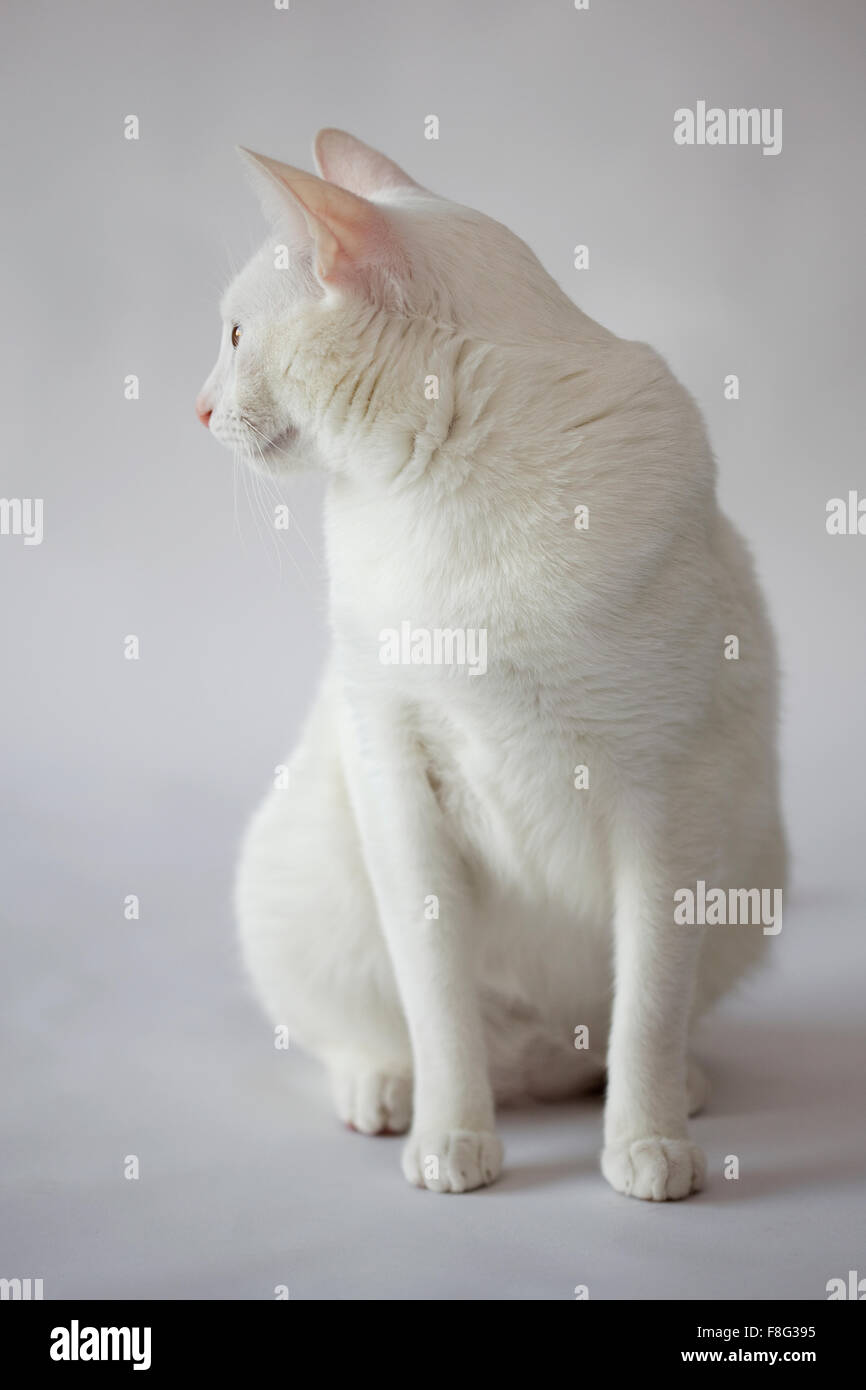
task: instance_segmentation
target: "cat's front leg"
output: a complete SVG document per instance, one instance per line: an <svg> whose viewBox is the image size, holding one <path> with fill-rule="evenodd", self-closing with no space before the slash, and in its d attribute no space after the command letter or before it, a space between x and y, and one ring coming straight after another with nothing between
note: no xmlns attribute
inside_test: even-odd
<svg viewBox="0 0 866 1390"><path fill-rule="evenodd" d="M411 710L398 701L383 703L357 692L345 700L343 742L347 779L364 853L411 1038L414 1064L413 1124L403 1155L403 1173L413 1184L440 1192L463 1192L492 1182L501 1170L502 1146L494 1130L494 1110L471 946L471 897L464 867L430 783L425 757L412 722Z"/></svg>
<svg viewBox="0 0 866 1390"><path fill-rule="evenodd" d="M685 832L690 844L675 843L658 808L645 805L643 816L621 818L615 840L615 992L608 1056L608 1079L602 1172L613 1187L626 1195L657 1201L684 1198L703 1187L706 1166L704 1154L686 1132L689 1107L687 1045L702 929L674 923L675 890L695 882L696 875L684 876L683 864L695 862L694 827Z"/></svg>

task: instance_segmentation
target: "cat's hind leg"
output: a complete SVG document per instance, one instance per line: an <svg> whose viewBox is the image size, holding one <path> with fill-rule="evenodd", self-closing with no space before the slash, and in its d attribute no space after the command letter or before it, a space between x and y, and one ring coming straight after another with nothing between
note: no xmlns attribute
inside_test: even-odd
<svg viewBox="0 0 866 1390"><path fill-rule="evenodd" d="M410 1128L412 1109L412 1079L410 1074L405 1075L397 1074L394 1064L385 1064L385 1069L368 1069L353 1056L344 1057L336 1056L328 1062L333 1097L337 1114L346 1126L362 1134L402 1134Z"/></svg>
<svg viewBox="0 0 866 1390"><path fill-rule="evenodd" d="M286 1027L290 1046L296 1045L326 1064L338 1115L345 1124L362 1133L403 1132L411 1119L412 1065L410 1043L346 791L326 692L321 696L286 771L253 818L242 849L236 884L236 901L243 961L256 993L272 1023Z"/></svg>

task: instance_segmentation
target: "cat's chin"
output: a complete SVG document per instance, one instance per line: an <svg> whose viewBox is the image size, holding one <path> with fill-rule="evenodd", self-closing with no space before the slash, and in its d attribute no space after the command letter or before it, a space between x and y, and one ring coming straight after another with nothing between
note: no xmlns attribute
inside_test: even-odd
<svg viewBox="0 0 866 1390"><path fill-rule="evenodd" d="M266 443L262 442L253 450L247 453L247 463L254 471L267 475L289 471L298 468L302 461L298 456L299 432L295 427L290 425Z"/></svg>

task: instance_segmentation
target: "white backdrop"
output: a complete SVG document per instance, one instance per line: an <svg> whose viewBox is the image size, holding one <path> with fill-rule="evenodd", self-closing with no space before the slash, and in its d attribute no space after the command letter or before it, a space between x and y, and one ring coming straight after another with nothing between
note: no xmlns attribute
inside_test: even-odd
<svg viewBox="0 0 866 1390"><path fill-rule="evenodd" d="M538 3L294 0L286 13L261 0L35 3L6 14L2 64L4 237L0 379L5 393L2 496L44 499L43 544L2 535L4 1042L2 1277L44 1277L46 1295L269 1297L280 1282L296 1297L568 1298L580 1282L596 1297L822 1297L826 1281L865 1258L851 1219L863 1202L864 1078L862 871L866 537L826 535L826 500L866 486L863 464L863 7L851 0L816 6L804 0L594 0L584 14L566 0ZM229 896L233 853L245 816L290 744L326 649L317 479L301 479L286 489L302 534L269 535L223 452L196 423L192 401L217 349L217 293L264 232L232 147L238 142L302 165L319 126L340 125L385 150L423 184L492 214L523 236L582 308L620 334L654 343L703 405L718 458L723 502L752 543L779 631L785 678L783 752L796 884L769 972L711 1024L706 1050L717 1094L695 1130L711 1155L712 1186L698 1200L659 1212L614 1196L596 1172L601 1116L597 1102L505 1118L509 1171L499 1187L455 1203L406 1188L393 1143L343 1135L311 1066L275 1049L236 969ZM784 109L783 151L675 146L672 113L698 102ZM740 1181L721 1179L723 1157L741 1156ZM140 661L123 660L125 635L140 637ZM723 399L726 374L740 376L740 400ZM123 919L126 895L140 896L140 921ZM589 270L572 268L576 243L590 247ZM140 140L123 139L126 115L139 116ZM140 400L123 398L127 374L140 377ZM439 116L440 140L424 139L426 115ZM122 1176L128 1154L141 1160L137 1183Z"/></svg>

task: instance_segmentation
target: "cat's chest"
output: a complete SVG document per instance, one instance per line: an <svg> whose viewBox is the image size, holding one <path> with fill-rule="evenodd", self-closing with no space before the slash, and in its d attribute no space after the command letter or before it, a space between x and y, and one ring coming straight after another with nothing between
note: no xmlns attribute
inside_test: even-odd
<svg viewBox="0 0 866 1390"><path fill-rule="evenodd" d="M462 689L455 685L447 702L422 694L414 709L418 732L433 789L459 843L469 858L486 863L500 881L510 881L567 899L575 873L596 874L605 861L605 783L601 773L607 759L603 742L571 715L570 704L537 687L533 690L495 671Z"/></svg>
<svg viewBox="0 0 866 1390"><path fill-rule="evenodd" d="M345 624L356 629L398 626L405 620L419 627L476 626L496 620L520 607L532 581L525 571L518 575L515 565L501 566L480 539L467 538L465 545L436 544L437 537L413 535L396 520L380 533L346 537L338 551L332 548L329 560L332 606Z"/></svg>
<svg viewBox="0 0 866 1390"><path fill-rule="evenodd" d="M456 508L427 515L422 507L403 505L398 500L381 499L373 506L332 512L328 532L331 613L335 631L359 668L366 662L442 669L485 664L484 651L504 669L509 665L542 669L557 661L563 634L578 625L578 592L566 558L546 528L541 538L515 523Z"/></svg>
<svg viewBox="0 0 866 1390"><path fill-rule="evenodd" d="M563 894L575 865L600 861L603 851L594 828L603 822L596 792L579 769L599 762L599 732L610 711L610 690L591 640L581 636L579 603L572 603L567 574L549 554L547 566L540 565L537 552L491 555L488 545L461 544L433 554L427 539L397 532L392 543L372 546L367 538L345 536L339 555L331 548L331 605L336 665L348 698L407 708L426 760L431 785L466 855L495 868L498 878L556 872Z"/></svg>

